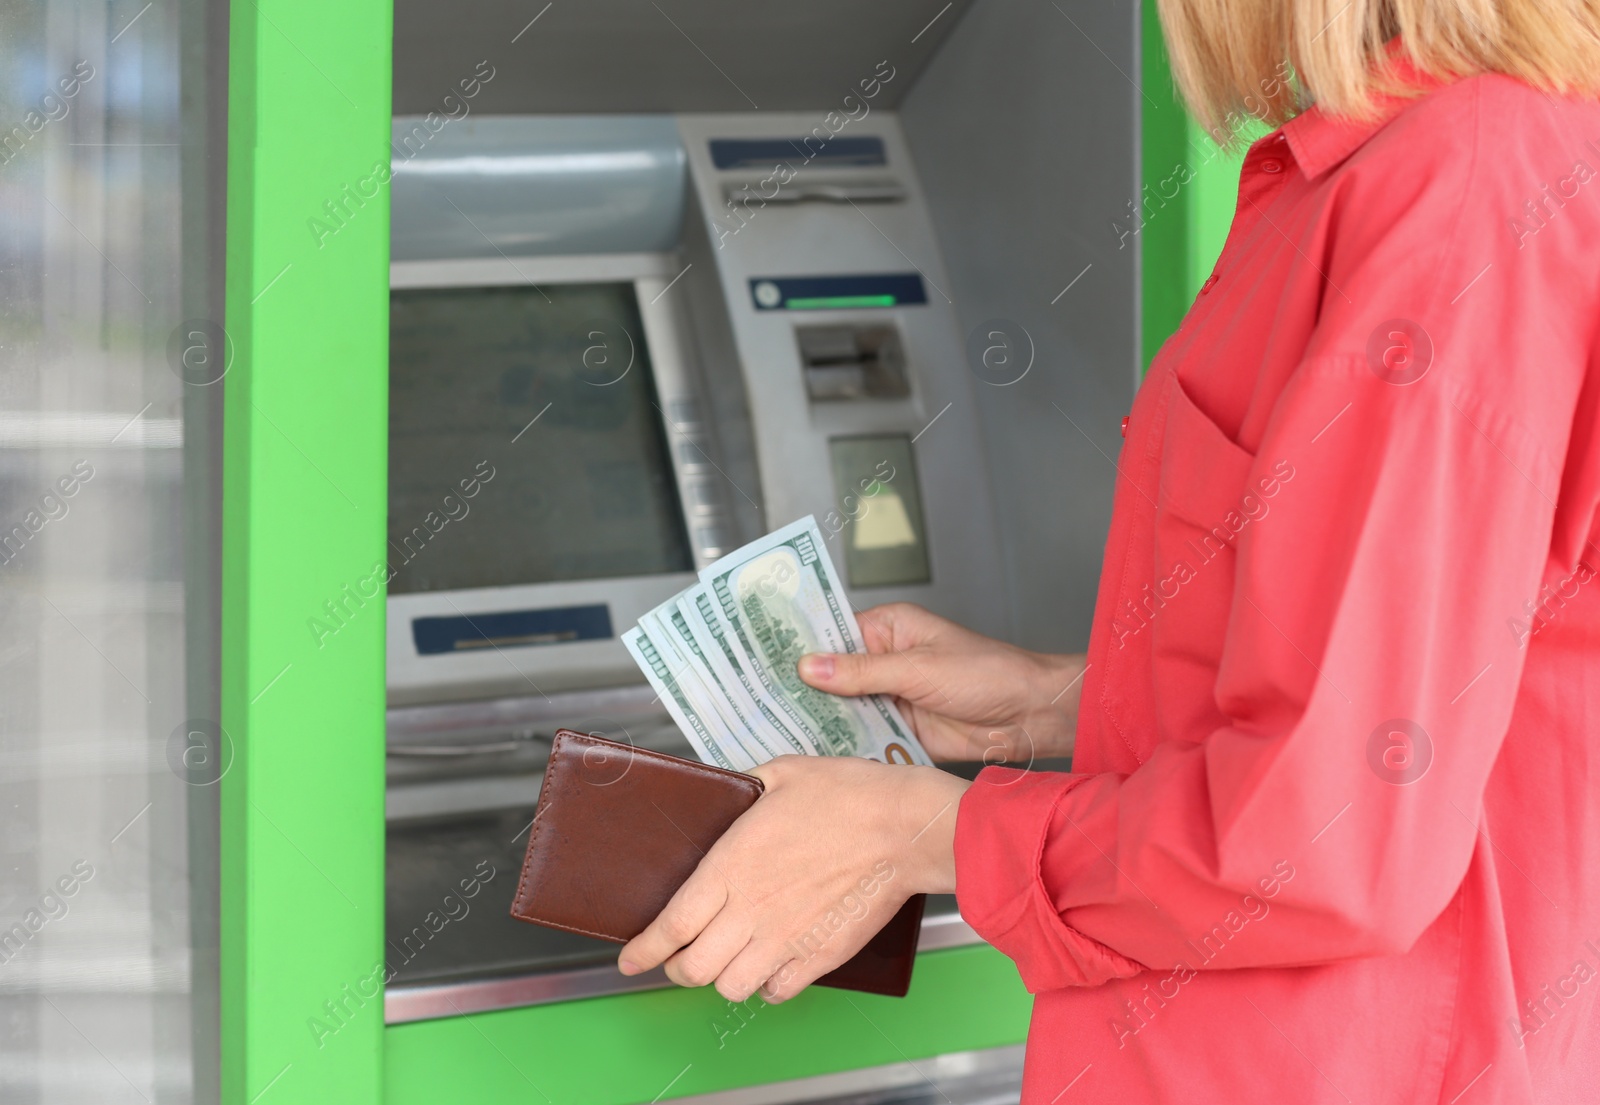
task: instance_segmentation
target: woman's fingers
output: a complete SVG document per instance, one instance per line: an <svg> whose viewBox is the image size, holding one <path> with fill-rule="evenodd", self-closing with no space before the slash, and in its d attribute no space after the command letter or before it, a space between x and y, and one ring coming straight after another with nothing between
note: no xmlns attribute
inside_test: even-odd
<svg viewBox="0 0 1600 1105"><path fill-rule="evenodd" d="M735 911L723 909L690 944L670 956L664 964L665 975L677 985L693 988L717 983L722 990L721 980L732 963L748 951L751 941L749 919L735 916Z"/></svg>
<svg viewBox="0 0 1600 1105"><path fill-rule="evenodd" d="M896 645L897 626L904 632L905 619L897 617L899 604L888 604L859 612L857 618L868 651L876 653L893 651Z"/></svg>
<svg viewBox="0 0 1600 1105"><path fill-rule="evenodd" d="M927 692L933 686L906 652L887 653L814 653L800 658L798 669L801 678L811 686L839 695L887 694L912 700Z"/></svg>
<svg viewBox="0 0 1600 1105"><path fill-rule="evenodd" d="M654 921L619 953L619 969L633 975L664 963L670 979L689 987L714 982L723 995L740 1002L764 986L774 1000L785 1000L859 950L908 894L921 890L946 894L954 889L954 849L943 831L968 784L929 767L891 766L853 757L784 756L755 768L768 789L724 835Z"/></svg>
<svg viewBox="0 0 1600 1105"><path fill-rule="evenodd" d="M770 973L760 990L763 1000L770 1004L777 1004L798 994L824 975L847 962L860 951L903 903L899 900L885 905L884 910L862 918L856 923L837 933L834 939L813 954L791 958L777 970ZM796 945L792 942L786 949L793 951ZM719 980L718 989L723 989Z"/></svg>
<svg viewBox="0 0 1600 1105"><path fill-rule="evenodd" d="M660 965L675 953L693 943L721 911L727 902L728 890L726 881L709 863L703 861L652 923L645 930L623 947L618 960L619 971L626 975L638 974Z"/></svg>
<svg viewBox="0 0 1600 1105"><path fill-rule="evenodd" d="M786 962L793 962L788 948L757 939L750 942L725 967L715 981L719 994L730 1002L743 1002L759 991L765 996L767 984L779 973L780 966Z"/></svg>
<svg viewBox="0 0 1600 1105"><path fill-rule="evenodd" d="M779 1004L797 995L838 964L823 967L816 958L809 960L795 958L789 960L761 986L760 995L767 1004Z"/></svg>
<svg viewBox="0 0 1600 1105"><path fill-rule="evenodd" d="M802 961L798 959L789 959L761 985L759 992L764 1002L768 1004L778 1004L799 992L804 987L795 982L803 965Z"/></svg>

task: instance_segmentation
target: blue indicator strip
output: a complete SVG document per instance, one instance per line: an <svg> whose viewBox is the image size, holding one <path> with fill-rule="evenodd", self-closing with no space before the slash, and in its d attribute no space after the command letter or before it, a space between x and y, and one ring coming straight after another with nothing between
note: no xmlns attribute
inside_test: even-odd
<svg viewBox="0 0 1600 1105"><path fill-rule="evenodd" d="M520 647L612 638L614 634L609 609L605 603L577 606L450 616L422 617L412 620L412 636L419 655L435 655L491 648Z"/></svg>

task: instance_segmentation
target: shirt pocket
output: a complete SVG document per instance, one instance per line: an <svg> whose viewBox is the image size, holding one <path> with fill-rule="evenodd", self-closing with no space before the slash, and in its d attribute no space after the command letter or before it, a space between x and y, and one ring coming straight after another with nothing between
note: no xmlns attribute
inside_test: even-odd
<svg viewBox="0 0 1600 1105"><path fill-rule="evenodd" d="M1191 399L1175 374L1171 379L1160 461L1154 531L1154 578L1132 601L1148 620L1160 735L1165 739L1200 740L1227 719L1216 707L1215 685L1235 590L1236 549L1241 536L1270 513L1270 498L1256 492L1249 480L1257 458L1235 442Z"/></svg>

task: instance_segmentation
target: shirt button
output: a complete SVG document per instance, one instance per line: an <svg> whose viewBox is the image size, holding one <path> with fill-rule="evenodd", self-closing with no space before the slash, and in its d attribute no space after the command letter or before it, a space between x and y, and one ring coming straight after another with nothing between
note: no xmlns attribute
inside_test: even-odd
<svg viewBox="0 0 1600 1105"><path fill-rule="evenodd" d="M1130 416L1124 416L1121 421L1121 434L1123 438L1126 438L1130 421Z"/></svg>
<svg viewBox="0 0 1600 1105"><path fill-rule="evenodd" d="M1199 294L1203 295L1209 292L1218 281L1219 277L1216 273L1212 273L1202 285Z"/></svg>
<svg viewBox="0 0 1600 1105"><path fill-rule="evenodd" d="M1266 158L1261 163L1261 170L1266 173L1273 174L1279 173L1283 170L1284 166L1282 161L1276 158Z"/></svg>

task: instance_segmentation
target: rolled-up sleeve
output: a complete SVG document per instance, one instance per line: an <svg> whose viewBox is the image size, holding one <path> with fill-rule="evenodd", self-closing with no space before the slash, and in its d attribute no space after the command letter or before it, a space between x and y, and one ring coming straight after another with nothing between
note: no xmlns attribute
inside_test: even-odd
<svg viewBox="0 0 1600 1105"><path fill-rule="evenodd" d="M1251 463L1251 480L1292 465L1293 480L1239 536L1212 695L1219 723L1208 733L1157 739L1137 769L1126 773L1034 774L987 768L961 801L957 829L958 896L963 914L979 933L1017 962L1025 983L1036 992L1158 969L1304 965L1406 950L1442 910L1460 885L1478 839L1483 788L1510 720L1525 652L1528 613L1549 556L1565 426L1529 427L1472 382L1488 375L1439 365L1429 378L1401 386L1383 378L1359 354L1332 354L1303 362L1279 395ZM1186 618L1182 588L1159 617ZM1479 348L1486 363L1511 349Z"/></svg>

